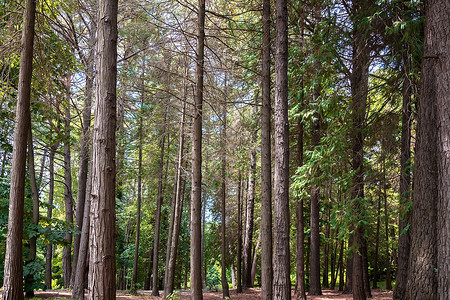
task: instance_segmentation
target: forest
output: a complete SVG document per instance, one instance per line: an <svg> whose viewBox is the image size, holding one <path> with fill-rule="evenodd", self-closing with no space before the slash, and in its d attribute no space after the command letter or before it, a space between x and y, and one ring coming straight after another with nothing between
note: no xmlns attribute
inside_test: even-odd
<svg viewBox="0 0 450 300"><path fill-rule="evenodd" d="M118 295L140 295L146 299L211 299L205 294L213 292L225 299L307 299L330 292L360 300L388 291L389 299L424 300L450 300L450 0L150 0L0 0L0 275L2 300L41 297L44 291L63 290L73 299L123 299Z"/></svg>

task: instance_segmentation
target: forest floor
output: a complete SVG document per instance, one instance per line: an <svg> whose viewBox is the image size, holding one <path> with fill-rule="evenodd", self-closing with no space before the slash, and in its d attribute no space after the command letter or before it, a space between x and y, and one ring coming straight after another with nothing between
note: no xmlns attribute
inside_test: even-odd
<svg viewBox="0 0 450 300"><path fill-rule="evenodd" d="M71 297L71 292L64 290L55 290L51 291L39 291L35 293L35 299L66 299ZM261 289L251 288L249 289L245 289L243 293L237 294L235 290L230 290L230 299L242 300L261 299ZM117 299L126 300L150 300L163 299L159 297L151 296L151 291L138 291L138 295L132 295L126 292L118 291L117 294ZM323 295L319 296L307 296L308 299L317 300L333 299L342 300L349 300L353 299L351 294L342 294L342 292L331 290L323 290ZM388 292L377 289L378 290L372 290L373 299L382 300L392 300L392 292ZM217 291L204 291L203 296L204 300L222 299L222 294L221 289ZM186 300L190 299L190 291L177 291L175 299ZM295 299L293 291L292 293L292 299ZM162 291L160 293L162 296Z"/></svg>

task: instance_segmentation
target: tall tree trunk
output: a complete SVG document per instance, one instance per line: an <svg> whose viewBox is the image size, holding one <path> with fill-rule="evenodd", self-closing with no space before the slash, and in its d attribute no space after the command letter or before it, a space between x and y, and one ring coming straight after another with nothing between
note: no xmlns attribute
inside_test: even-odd
<svg viewBox="0 0 450 300"><path fill-rule="evenodd" d="M291 300L290 265L290 254L289 243L290 237L289 233L290 227L289 198L289 142L288 138L289 134L288 117L288 78L287 74L288 60L288 23L287 0L277 0L276 3L276 31L275 78L275 145L274 190L274 246L273 261L274 271L273 292L274 300Z"/></svg>
<svg viewBox="0 0 450 300"><path fill-rule="evenodd" d="M244 287L253 287L253 283L251 281L252 252L253 244L253 236L254 214L255 189L256 165L256 149L257 129L255 124L252 134L251 141L251 145L252 149L250 157L250 169L249 174L247 196L246 217L246 221L244 237L243 262L243 283ZM254 116L257 114L257 100L255 97L255 103L253 109Z"/></svg>
<svg viewBox="0 0 450 300"><path fill-rule="evenodd" d="M412 92L411 79L410 75L405 75L402 92L403 96L402 111L402 124L400 152L400 188L399 186L400 202L399 229L398 261L395 286L394 290L393 299L400 300L405 298L406 290L406 285L408 273L408 265L410 246L410 232L409 228L411 216L410 206L411 194L411 175L410 171L411 147L411 97ZM404 58L404 64L408 66L408 58ZM409 74L409 66L405 68L405 73Z"/></svg>
<svg viewBox="0 0 450 300"><path fill-rule="evenodd" d="M191 300L199 300L203 299L202 291L201 238L201 206L202 202L201 191L202 176L201 172L202 158L202 116L204 69L205 15L205 0L198 0L198 21L196 69L196 79L193 128L192 145L192 179L190 233L191 233L190 249L191 287Z"/></svg>
<svg viewBox="0 0 450 300"><path fill-rule="evenodd" d="M226 216L226 142L227 138L226 131L227 123L227 119L226 98L223 105L223 111L222 115L223 121L221 139L222 144L221 163L221 181L222 179L221 188L221 248L221 272L222 290L223 298L226 299L230 297L229 288L226 276ZM226 75L225 76L225 89L227 88ZM226 96L226 89L225 94Z"/></svg>
<svg viewBox="0 0 450 300"><path fill-rule="evenodd" d="M115 299L116 291L115 233L116 229L115 221L116 171L116 92L117 70L117 22L118 0L99 0L97 39L97 67L96 71L97 79L92 158L93 162L92 173L91 200L91 217L90 235L91 241L90 254L89 299Z"/></svg>
<svg viewBox="0 0 450 300"><path fill-rule="evenodd" d="M354 229L353 240L353 249L356 249L353 254L352 286L353 298L356 300L366 299L366 292L364 276L363 248L364 240L364 229L361 222L364 218L362 200L364 197L364 172L363 168L364 152L364 138L365 118L367 102L369 69L370 61L370 49L368 45L368 39L367 26L362 27L359 23L359 20L368 14L367 8L370 4L363 1L355 1L353 4L353 11L358 17L354 19L353 30L353 51L352 64L353 68L350 81L352 99L351 103L352 115L352 168L354 172L352 180L351 198L353 202L353 212L356 224Z"/></svg>
<svg viewBox="0 0 450 300"><path fill-rule="evenodd" d="M22 33L19 78L15 123L11 177L9 204L8 227L6 246L4 274L4 284L3 299L23 299L23 283L22 248L23 226L25 182L26 170L27 137L29 133L30 122L30 105L33 53L34 31L35 15L36 5L35 0L27 0L25 4L25 9L23 17L23 26Z"/></svg>
<svg viewBox="0 0 450 300"><path fill-rule="evenodd" d="M341 243L340 247L339 262L339 291L343 291L344 289L344 266L343 262L344 252L344 240L342 240Z"/></svg>
<svg viewBox="0 0 450 300"><path fill-rule="evenodd" d="M306 300L305 268L305 263L304 259L305 255L305 247L304 242L305 238L304 231L304 211L303 198L300 197L297 201L296 208L297 225L296 240L296 296L297 300ZM303 138L304 134L303 123L300 117L298 122L297 137L297 167L300 168L303 164ZM303 79L302 81L302 91L303 89ZM302 93L302 99L303 97L303 91Z"/></svg>
<svg viewBox="0 0 450 300"><path fill-rule="evenodd" d="M181 220L183 200L182 197L182 168L184 145L184 134L186 111L186 102L183 102L182 117L180 124L179 143L176 170L174 203L172 209L174 212L172 233L170 237L170 247L168 248L169 254L168 253L169 258L167 262L167 275L164 290L164 298L167 298L173 291L174 287L175 273L176 259L178 247L178 243L181 226Z"/></svg>
<svg viewBox="0 0 450 300"><path fill-rule="evenodd" d="M237 293L242 293L242 275L241 271L242 263L242 187L242 176L241 171L239 168L238 179L238 191L237 195L238 209L238 218L237 223L238 221L237 252Z"/></svg>
<svg viewBox="0 0 450 300"><path fill-rule="evenodd" d="M67 91L68 97L68 103L65 109L65 129L64 152L64 192L65 214L65 219L68 224L73 224L73 210L72 187L71 167L70 134L70 104L69 91ZM68 230L65 235L65 240L66 244L63 249L63 255L62 259L63 267L63 286L67 289L70 285L71 271L72 271L71 264L71 255L72 233ZM70 89L70 85L65 88Z"/></svg>
<svg viewBox="0 0 450 300"><path fill-rule="evenodd" d="M33 224L37 227L33 230L35 234L30 238L29 247L29 262L33 262L36 260L37 248L37 243L39 216L39 193L38 184L36 180L34 156L33 143L32 130L30 125L29 130L27 144L28 142L28 167L30 180L30 184L32 192L33 209L32 214L32 218ZM34 274L28 274L25 279L25 287L26 297L32 298L34 295L33 285L34 281Z"/></svg>
<svg viewBox="0 0 450 300"><path fill-rule="evenodd" d="M142 158L143 136L143 104L144 95L141 95L140 112L140 119L139 130L138 159L138 168L137 197L137 201L136 224L135 249L133 265L132 286L132 291L136 293L137 287L138 264L139 258L139 250L140 234L141 212L141 204L142 182Z"/></svg>
<svg viewBox="0 0 450 300"><path fill-rule="evenodd" d="M81 233L83 226L84 212L84 208L86 200L86 192L89 162L91 138L90 132L91 120L91 112L94 83L94 45L95 41L94 28L91 28L91 31L89 43L89 47L88 64L85 71L85 100L82 116L82 133L80 149L80 158L78 180L77 198L75 218L75 230ZM71 285L72 287L75 280L75 276L78 260L79 249L81 234L76 233L74 234Z"/></svg>
<svg viewBox="0 0 450 300"><path fill-rule="evenodd" d="M438 53L439 59L432 59L437 72L436 88L436 106L439 108L437 113L438 121L438 174L439 178L438 183L437 228L437 247L438 291L439 299L450 299L450 222L449 218L450 214L450 171L449 167L450 155L449 150L450 136L450 119L448 115L450 102L450 22L449 18L450 10L450 3L447 1L430 1L427 17L429 21L426 34L435 41L433 52L428 52L429 48L425 48L425 55Z"/></svg>
<svg viewBox="0 0 450 300"><path fill-rule="evenodd" d="M257 269L258 261L258 252L261 245L261 230L260 232L257 241L257 243L254 250L252 263L251 274L251 282L253 286L255 282Z"/></svg>
<svg viewBox="0 0 450 300"><path fill-rule="evenodd" d="M329 241L330 237L330 209L329 205L326 209L327 213L326 220L327 222L325 226L325 237L323 260L322 286L325 288L329 288L329 280L328 276L329 270L329 265L330 245ZM331 183L330 186L330 198L328 199L331 199Z"/></svg>
<svg viewBox="0 0 450 300"><path fill-rule="evenodd" d="M449 18L438 18L439 14L449 11L444 9L449 4L444 1L429 1L425 6L426 22L425 26L424 57L422 64L420 95L418 109L418 117L414 173L414 181L413 204L411 220L411 245L408 268L408 279L406 289L406 300L421 299L438 299L438 282L435 270L438 268L437 259L438 252L437 245L437 227L436 221L438 217L437 209L438 203L438 163L437 159L438 155L437 145L438 139L437 130L438 126L437 119L440 115L437 111L446 110L442 106L436 111L437 99L445 95L438 95L439 88L437 78L441 76L442 69L440 60L445 58L440 54L444 49L439 48L440 42L447 39L442 30L449 29L441 22Z"/></svg>
<svg viewBox="0 0 450 300"><path fill-rule="evenodd" d="M162 188L163 188L164 159L164 155L166 135L166 128L167 110L167 106L164 115L164 121L161 138L160 149L159 174L157 197L156 219L155 224L154 244L153 249L153 271L152 296L159 296L158 271L158 259L159 247L161 220L161 210L163 198Z"/></svg>
<svg viewBox="0 0 450 300"><path fill-rule="evenodd" d="M319 219L320 217L319 212L320 188L316 182L319 174L319 170L320 166L316 165L314 167L314 177L311 183L311 213L310 217L311 239L310 274L310 280L309 295L322 295L320 277L320 230ZM313 100L315 108L312 123L311 142L314 152L316 147L320 146L320 116L318 100L320 93L320 86L315 86L313 93Z"/></svg>
<svg viewBox="0 0 450 300"><path fill-rule="evenodd" d="M387 202L387 192L386 173L385 162L383 158L383 188L384 202L385 224L385 228L386 250L386 259L385 257L386 265L386 290L392 290L391 273L390 265L391 265L390 259L389 240L389 218Z"/></svg>
<svg viewBox="0 0 450 300"><path fill-rule="evenodd" d="M86 273L85 271L88 266L89 242L90 220L90 196L91 188L92 160L88 169L88 175L86 188L85 193L85 199L81 232L79 246L79 252L77 258L77 268L75 269L73 289L72 292L72 299L77 300L84 300L84 290L86 279Z"/></svg>
<svg viewBox="0 0 450 300"><path fill-rule="evenodd" d="M262 300L271 300L273 296L272 285L273 285L272 246L272 186L271 133L271 118L272 114L271 107L270 89L271 85L270 74L270 68L271 64L270 57L270 48L271 43L270 36L270 30L271 24L270 19L271 13L270 0L263 0L263 30L262 53L262 80L261 84L262 88L261 128L261 233L262 231L261 240L262 244L261 255L261 278Z"/></svg>
<svg viewBox="0 0 450 300"><path fill-rule="evenodd" d="M374 269L373 274L373 287L375 290L378 286L377 287L378 277L378 268L379 248L380 233L381 219L381 192L378 198L377 220L376 230L375 245Z"/></svg>
<svg viewBox="0 0 450 300"><path fill-rule="evenodd" d="M55 154L59 145L57 144L52 146L50 151L49 160L49 191L48 200L47 217L51 223L53 207L54 193L54 166ZM45 279L45 285L47 290L52 290L52 271L53 245L50 243L46 243L46 256ZM47 230L51 231L51 225L47 226Z"/></svg>

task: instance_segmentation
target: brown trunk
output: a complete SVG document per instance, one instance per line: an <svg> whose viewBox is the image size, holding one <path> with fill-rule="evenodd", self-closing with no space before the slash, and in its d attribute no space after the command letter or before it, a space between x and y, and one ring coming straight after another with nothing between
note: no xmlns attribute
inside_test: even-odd
<svg viewBox="0 0 450 300"><path fill-rule="evenodd" d="M242 188L241 190L242 184L242 177L241 170L239 170L238 179L238 192L237 196L238 208L238 220L237 253L237 293L242 293L242 275L241 271L242 263Z"/></svg>
<svg viewBox="0 0 450 300"><path fill-rule="evenodd" d="M52 217L54 194L54 167L55 153L58 147L58 144L51 146L49 158L49 194L48 199L47 217L50 221ZM52 290L52 261L53 255L52 251L53 249L52 244L48 243L46 246L46 256L45 279L45 285L47 290ZM47 226L47 230L51 231L51 225Z"/></svg>
<svg viewBox="0 0 450 300"><path fill-rule="evenodd" d="M29 255L28 262L34 262L36 258L37 250L37 237L38 235L37 226L39 222L39 191L35 173L35 167L33 145L32 131L30 125L27 143L28 145L28 167L30 180L30 184L32 192L33 207L32 216L33 223L37 227L33 230L35 235L30 237L29 248ZM34 297L34 291L32 286L34 282L34 274L29 274L25 279L25 287L26 297L30 298Z"/></svg>
<svg viewBox="0 0 450 300"><path fill-rule="evenodd" d="M86 80L85 87L85 102L82 114L83 114L82 125L82 133L80 149L80 158L78 180L77 198L75 218L75 230L79 232L82 231L84 215L84 208L86 200L86 192L90 151L91 137L90 133L91 119L91 111L94 81L94 56L93 58L95 38L93 32L95 28L91 28L91 31L89 43L89 49L88 64L85 71L86 72L85 79ZM73 286L75 280L75 276L78 260L79 249L81 233L79 234L75 233L74 235L71 286Z"/></svg>
<svg viewBox="0 0 450 300"><path fill-rule="evenodd" d="M65 182L64 187L65 219L68 224L73 224L73 210L72 187L71 167L70 134L70 99L68 94L68 102L67 106L65 110L65 129L64 152L64 178ZM63 285L66 289L70 286L71 270L72 272L71 261L71 255L72 233L68 230L65 235L65 240L66 244L63 249L62 264L63 262ZM68 85L67 89L71 88Z"/></svg>
<svg viewBox="0 0 450 300"><path fill-rule="evenodd" d="M202 118L204 62L205 22L205 0L198 0L198 23L196 69L196 79L194 113L192 143L192 179L190 232L191 231L190 253L191 283L191 300L199 300L203 299L202 292L202 275L201 242L202 235L201 228L201 215L202 211L201 207L202 203L201 190L202 176L201 172L202 158Z"/></svg>
<svg viewBox="0 0 450 300"><path fill-rule="evenodd" d="M134 259L133 264L132 287L132 291L136 293L137 287L138 264L139 256L140 229L141 217L141 203L142 181L142 158L143 136L143 104L144 95L141 95L140 112L140 117L139 131L138 158L138 171L137 194L137 201L136 224L135 249Z"/></svg>
<svg viewBox="0 0 450 300"><path fill-rule="evenodd" d="M438 166L439 178L438 182L437 229L437 247L438 291L439 299L450 299L450 222L449 218L450 214L450 171L449 167L450 157L449 149L450 137L450 119L448 114L450 102L450 22L449 18L450 8L450 3L447 1L430 1L427 17L429 21L426 33L428 36L434 39L434 48L432 53L426 48L425 55L438 53L439 59L433 59L437 77L436 82L437 86L436 95L436 106L439 108L437 113L438 121Z"/></svg>
<svg viewBox="0 0 450 300"><path fill-rule="evenodd" d="M164 155L166 135L166 128L167 110L167 106L164 115L164 121L161 138L160 149L159 174L158 186L157 197L157 202L155 228L154 240L153 251L153 269L152 296L159 296L158 271L158 261L159 247L161 220L161 210L163 198L162 187L163 183L164 163Z"/></svg>
<svg viewBox="0 0 450 300"><path fill-rule="evenodd" d="M290 254L289 243L290 237L289 233L290 227L289 198L289 149L288 102L288 78L287 74L288 60L288 25L287 0L276 0L276 30L275 79L275 145L274 190L274 241L273 264L274 268L273 295L275 300L291 300L290 265Z"/></svg>
<svg viewBox="0 0 450 300"><path fill-rule="evenodd" d="M252 133L251 144L253 148L251 152L250 161L250 169L249 174L247 195L248 195L246 211L246 223L244 236L243 263L243 283L244 287L253 287L253 283L251 281L252 252L253 242L254 209L255 191L256 163L256 142L257 136L256 125ZM253 112L256 116L257 112L257 99L255 99L255 104L253 108Z"/></svg>
<svg viewBox="0 0 450 300"><path fill-rule="evenodd" d="M272 113L271 109L270 86L271 88L270 71L271 62L270 59L270 48L271 43L270 36L270 30L271 24L270 19L271 13L270 0L263 0L263 29L262 52L262 80L261 84L262 88L261 128L261 233L262 231L261 240L262 244L261 253L261 278L262 300L271 300L273 296L272 287L273 282L272 251L272 188L271 133L271 117Z"/></svg>
<svg viewBox="0 0 450 300"><path fill-rule="evenodd" d="M89 243L90 217L90 199L91 183L92 161L88 171L88 175L86 188L85 193L85 202L83 216L82 226L80 238L79 248L79 252L77 258L77 268L75 269L73 289L72 292L72 299L77 300L84 300L84 290L86 279L86 271L85 271L88 266L88 255L89 251L88 247Z"/></svg>
<svg viewBox="0 0 450 300"><path fill-rule="evenodd" d="M184 147L184 134L186 111L186 102L184 102L182 112L182 118L180 124L179 142L177 163L176 167L175 190L174 201L172 209L174 213L173 218L173 226L171 235L169 233L170 241L168 249L168 259L166 267L167 271L167 275L164 288L164 299L172 293L174 288L175 272L175 268L179 236L179 234L181 227L181 220L183 200L182 197L182 167Z"/></svg>
<svg viewBox="0 0 450 300"><path fill-rule="evenodd" d="M222 129L221 139L222 144L221 163L221 181L222 179L221 188L221 239L221 271L222 293L224 299L230 298L229 287L226 276L226 248L227 250L226 241L226 142L227 138L226 134L227 120L226 97L223 105L222 122L223 122ZM225 76L225 96L226 94L227 83L226 80L226 74Z"/></svg>
<svg viewBox="0 0 450 300"><path fill-rule="evenodd" d="M385 229L386 251L386 290L390 291L391 289L392 291L391 272L390 266L391 264L390 260L389 239L389 218L387 202L387 191L386 174L386 170L384 164L384 159L383 161L383 187L384 201L385 223Z"/></svg>
<svg viewBox="0 0 450 300"><path fill-rule="evenodd" d="M117 70L117 22L118 0L99 0L97 43L96 94L92 157L92 176L90 212L92 217L90 229L90 237L92 242L90 248L89 299L116 299L116 266L115 253L116 217L115 213L116 179L116 92Z"/></svg>
<svg viewBox="0 0 450 300"><path fill-rule="evenodd" d="M327 222L325 226L325 242L323 248L323 253L324 251L323 258L323 263L322 282L322 286L325 288L329 288L329 277L328 279L329 273L329 263L330 245L329 241L330 237L330 208L328 207L326 208L327 214L326 220ZM330 189L329 191L330 195L329 199L331 199L331 186L330 184Z"/></svg>
<svg viewBox="0 0 450 300"><path fill-rule="evenodd" d="M375 290L378 286L377 287L378 277L378 268L379 248L380 231L381 221L381 194L378 198L377 220L376 230L375 247L374 268L373 287Z"/></svg>
<svg viewBox="0 0 450 300"><path fill-rule="evenodd" d="M251 282L254 287L254 285L256 276L258 260L258 252L261 245L261 232L260 232L258 237L256 246L255 246L252 263L251 274Z"/></svg>
<svg viewBox="0 0 450 300"><path fill-rule="evenodd" d="M411 246L408 269L408 277L405 300L419 299L438 300L438 283L436 271L438 269L437 258L438 253L436 221L438 217L437 209L438 203L438 176L437 147L438 137L436 130L438 126L437 119L440 114L436 112L437 99L444 95L437 95L439 88L437 79L441 74L441 59L445 58L445 54L441 57L440 51L449 50L439 48L440 42L449 39L444 35L445 25L442 21L448 18L438 18L440 13L446 12L444 6L448 6L447 1L429 1L425 6L426 22L425 26L424 57L422 64L422 69L418 116L415 158L413 203L411 223ZM440 107L437 111L445 110L445 107Z"/></svg>
<svg viewBox="0 0 450 300"><path fill-rule="evenodd" d="M27 0L25 4L25 9L23 17L23 26L22 33L19 78L15 123L11 177L9 204L8 227L6 246L4 274L4 284L3 299L23 299L23 281L22 248L23 226L25 182L26 170L27 136L28 138L30 123L30 108L33 50L34 34L35 12L36 5L35 0Z"/></svg>

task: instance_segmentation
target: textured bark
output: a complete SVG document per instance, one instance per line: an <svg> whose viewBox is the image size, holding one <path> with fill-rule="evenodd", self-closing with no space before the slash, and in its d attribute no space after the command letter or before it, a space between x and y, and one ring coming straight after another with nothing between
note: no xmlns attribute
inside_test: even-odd
<svg viewBox="0 0 450 300"><path fill-rule="evenodd" d="M32 131L30 126L27 140L28 148L28 168L32 193L33 208L32 213L32 220L36 227L34 231L34 236L30 237L29 248L29 253L28 262L34 262L36 258L37 250L37 237L39 233L37 229L37 226L39 222L39 193L38 184L36 180L33 144ZM34 297L34 290L32 289L32 285L34 281L34 274L29 274L25 279L25 287L26 297L30 298Z"/></svg>
<svg viewBox="0 0 450 300"><path fill-rule="evenodd" d="M253 255L251 271L251 280L253 287L256 277L257 268L258 260L258 253L259 249L261 246L261 231L260 231L254 251Z"/></svg>
<svg viewBox="0 0 450 300"><path fill-rule="evenodd" d="M296 242L296 296L297 300L305 300L306 298L305 269L305 265L304 258L305 253L304 238L305 240L304 231L304 210L303 199L297 199L296 210L297 223ZM303 165L303 138L304 132L302 120L300 117L298 122L297 137L297 166L300 167ZM303 82L302 85L303 88Z"/></svg>
<svg viewBox="0 0 450 300"><path fill-rule="evenodd" d="M170 241L168 241L168 258L166 266L167 274L164 289L164 296L165 298L171 294L174 290L175 268L178 245L179 235L181 227L181 220L183 200L181 196L182 192L182 160L184 149L184 134L186 111L186 103L183 103L182 117L180 125L179 141L177 163L176 167L175 190L174 201L172 209L174 213L173 218L172 234L169 234Z"/></svg>
<svg viewBox="0 0 450 300"><path fill-rule="evenodd" d="M161 140L160 149L159 174L158 186L157 197L157 204L156 213L154 241L153 250L153 267L152 274L153 272L152 290L152 296L159 296L158 273L158 261L159 247L161 220L161 210L163 198L162 187L163 183L164 163L164 155L166 135L166 126L167 110L167 106L164 115L164 121Z"/></svg>
<svg viewBox="0 0 450 300"><path fill-rule="evenodd" d="M226 276L226 252L227 247L226 234L226 162L226 145L227 135L226 131L227 123L227 119L226 98L223 105L223 106L221 136L222 151L221 156L221 188L220 192L221 202L221 272L222 292L222 296L225 300L230 297L229 287ZM226 75L224 84L227 89ZM226 96L226 89L225 94Z"/></svg>
<svg viewBox="0 0 450 300"><path fill-rule="evenodd" d="M51 147L49 158L49 192L48 199L47 218L50 220L52 217L53 206L54 194L54 167L55 153L59 145L57 144ZM45 285L47 290L52 290L52 267L53 249L52 244L48 243L46 246L46 256L45 279ZM46 229L51 231L51 224Z"/></svg>
<svg viewBox="0 0 450 300"><path fill-rule="evenodd" d="M272 251L272 183L271 138L271 107L270 88L271 84L270 75L270 68L271 64L270 57L270 48L271 43L270 36L270 19L271 13L270 0L263 0L263 17L262 64L262 80L261 84L262 88L261 128L261 233L261 241L262 245L261 252L261 287L262 291L261 300L271 300L273 296L272 288L273 282Z"/></svg>
<svg viewBox="0 0 450 300"><path fill-rule="evenodd" d="M246 210L246 221L244 237L243 260L243 283L244 287L253 287L253 283L251 281L252 252L253 244L254 210L255 193L255 189L256 165L256 147L257 131L256 126L253 130L251 140L251 144L253 148L251 152L250 159L250 167L248 183L247 196L248 196ZM253 110L254 115L258 114L257 113L257 104L256 106L257 99L255 99L255 104Z"/></svg>
<svg viewBox="0 0 450 300"><path fill-rule="evenodd" d="M288 78L287 74L288 60L288 25L287 0L276 0L276 30L275 79L275 146L274 150L275 154L274 181L274 243L273 264L274 268L273 289L273 299L291 300L290 264L289 234L290 228L289 197L289 142L288 138L289 134L288 117Z"/></svg>
<svg viewBox="0 0 450 300"><path fill-rule="evenodd" d="M384 160L383 163L383 177L384 188L383 192L384 196L384 201L385 223L385 231L386 251L385 255L386 267L386 290L392 290L391 273L390 264L391 266L390 258L389 237L389 218L387 202L387 193L386 188L387 190L386 181L386 171L384 165Z"/></svg>
<svg viewBox="0 0 450 300"><path fill-rule="evenodd" d="M411 121L412 116L411 111L411 92L412 94L411 80L410 76L405 75L403 86L402 121L400 153L400 188L399 186L400 202L399 229L398 261L395 287L393 295L393 299L400 300L405 298L407 277L408 275L408 265L410 246L410 232L409 228L411 216L410 206L411 196L411 176L410 172L411 144ZM403 61L407 64L408 57ZM407 70L410 68L406 67L405 69ZM408 70L404 73L409 73Z"/></svg>
<svg viewBox="0 0 450 300"><path fill-rule="evenodd" d="M343 260L344 254L344 242L343 240L341 241L340 250L338 263L339 265L339 286L338 290L341 291L345 290L344 289L344 262L343 264L344 258Z"/></svg>
<svg viewBox="0 0 450 300"><path fill-rule="evenodd" d="M79 254L77 257L77 267L75 270L73 287L72 294L72 299L79 300L84 300L84 290L86 279L86 271L88 259L89 245L90 216L90 203L91 179L92 161L91 163L90 170L88 170L88 174L86 190L85 201L83 216L82 226L80 238L79 249Z"/></svg>
<svg viewBox="0 0 450 300"><path fill-rule="evenodd" d="M84 208L86 200L86 195L89 196L86 192L89 162L91 138L90 132L91 122L91 112L94 81L94 61L93 54L94 50L95 36L93 32L93 28L91 28L91 32L89 44L89 49L88 64L85 71L85 100L82 116L82 134L80 148L80 158L78 179L77 199L75 217L75 230L81 233L83 226L84 212ZM74 234L73 251L73 257L71 283L72 287L75 280L75 276L78 260L79 249L81 234Z"/></svg>
<svg viewBox="0 0 450 300"><path fill-rule="evenodd" d="M190 248L191 288L191 300L199 300L203 299L202 290L201 239L201 206L202 202L201 191L202 176L201 172L202 158L202 116L204 69L205 15L205 0L198 0L198 21L196 69L196 85L195 90L194 113L192 140L192 178L190 230L191 236Z"/></svg>
<svg viewBox="0 0 450 300"><path fill-rule="evenodd" d="M116 92L117 70L117 22L118 0L100 0L97 22L98 26L97 35L96 94L92 157L92 176L90 212L90 235L91 243L90 247L89 294L89 299L115 299L116 295L115 233L116 229L115 221L116 171Z"/></svg>
<svg viewBox="0 0 450 300"><path fill-rule="evenodd" d="M373 274L373 287L375 290L378 286L377 287L378 277L378 268L379 248L380 232L381 218L380 220L381 212L381 194L378 198L377 221L376 229L375 246L374 268Z"/></svg>
<svg viewBox="0 0 450 300"><path fill-rule="evenodd" d="M437 236L436 221L438 217L437 209L438 203L438 164L437 159L438 153L437 148L438 136L436 130L438 124L436 119L442 115L436 112L437 99L445 95L438 95L439 88L437 79L442 71L440 59L444 59L445 55L441 57L441 51L449 51L438 46L443 41L448 41L448 37L444 33L445 27L444 19L448 21L448 17L443 17L448 10L448 3L444 1L428 1L425 6L425 14L426 18L425 31L424 52L418 113L417 136L416 143L414 177L413 208L411 222L411 245L408 269L408 277L405 300L438 299L437 291L438 287L436 270L438 266L437 259L438 252L437 247ZM438 111L445 110L445 107L439 107ZM438 17L442 13L442 18Z"/></svg>
<svg viewBox="0 0 450 300"><path fill-rule="evenodd" d="M447 1L429 1L428 3L426 35L434 47L430 50L426 45L424 54L425 61L427 55L438 55L438 59L432 59L437 77L435 78L436 90L436 105L439 109L437 110L438 140L438 186L437 221L437 250L438 288L438 297L443 300L450 298L450 187L450 118L449 114L450 100L450 22L449 18L450 12L450 3Z"/></svg>
<svg viewBox="0 0 450 300"><path fill-rule="evenodd" d="M370 49L368 45L368 39L369 35L366 31L366 26L360 26L359 22L364 16L368 14L367 7L371 4L364 1L353 1L353 10L356 17L353 24L353 46L352 64L353 68L350 80L352 100L351 99L352 121L351 135L352 137L352 168L354 172L352 180L351 197L353 205L352 213L355 215L355 226L352 246L354 251L353 256L352 285L353 298L356 300L367 299L364 276L363 248L364 230L360 222L363 218L363 207L360 203L364 197L364 172L363 168L364 154L364 138L365 118L367 102L369 69L370 61Z"/></svg>
<svg viewBox="0 0 450 300"><path fill-rule="evenodd" d="M239 170L238 179L238 191L237 195L238 209L238 230L237 235L238 233L237 240L237 285L236 290L237 288L237 293L242 293L242 275L241 271L242 263L242 188L241 190L242 184L242 177L241 170Z"/></svg>
<svg viewBox="0 0 450 300"><path fill-rule="evenodd" d="M4 272L3 299L23 299L23 284L22 245L25 186L26 166L27 138L29 133L30 121L30 109L31 87L34 33L35 14L36 6L35 0L27 0L25 4L25 9L23 17L23 24L21 46L21 53L19 67L19 81L14 132L13 152L9 201L8 229L6 243L5 263Z"/></svg>
<svg viewBox="0 0 450 300"><path fill-rule="evenodd" d="M330 209L328 206L327 211L327 222L325 226L325 243L323 247L323 263L322 282L322 286L325 288L329 288L329 281L328 277L329 269L329 262L330 248L330 244L328 241L330 238ZM330 195L329 199L333 199L331 197L331 186L329 191Z"/></svg>
<svg viewBox="0 0 450 300"><path fill-rule="evenodd" d="M73 224L73 210L72 187L71 167L70 130L70 104L68 103L65 110L65 124L64 157L64 193L65 215L65 219L68 224ZM70 285L71 273L72 269L71 262L71 255L72 233L68 230L65 235L65 240L66 244L63 249L62 264L63 262L63 286L67 289ZM68 102L70 102L70 98L68 98ZM67 89L71 88L68 85Z"/></svg>

